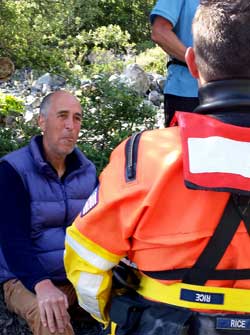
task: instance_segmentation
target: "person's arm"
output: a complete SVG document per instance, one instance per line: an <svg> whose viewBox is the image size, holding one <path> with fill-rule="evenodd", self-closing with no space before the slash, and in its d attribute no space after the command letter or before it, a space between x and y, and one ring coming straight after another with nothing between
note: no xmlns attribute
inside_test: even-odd
<svg viewBox="0 0 250 335"><path fill-rule="evenodd" d="M125 150L127 141L123 141L112 153L109 163L101 174L100 179L100 184L91 195L85 204L81 212L75 220L73 224L67 228L65 243L64 263L68 278L76 289L79 305L86 310L95 318L106 326L109 321L109 309L111 300L112 278L112 268L116 266L128 253L131 247L131 236L135 229L138 222L138 218L144 213L143 200L147 191L145 187L139 182L133 183L126 183L124 179L125 175L124 167L126 166Z"/></svg>
<svg viewBox="0 0 250 335"><path fill-rule="evenodd" d="M152 28L151 39L157 44L169 55L183 62L185 62L185 54L187 47L184 45L173 31L173 26L171 22L164 18L160 16L156 16L153 23Z"/></svg>
<svg viewBox="0 0 250 335"><path fill-rule="evenodd" d="M21 178L11 165L4 161L0 163L0 210L1 214L0 243L6 261L10 270L23 284L29 290L33 291L36 283L49 277L47 273L39 261L33 248L30 236L30 202L29 195L25 188Z"/></svg>
<svg viewBox="0 0 250 335"><path fill-rule="evenodd" d="M1 218L0 233L0 244L7 263L10 270L23 284L28 289L36 293L42 322L44 326L49 328L52 333L57 330L62 333L69 321L69 316L67 311L68 305L67 298L64 293L57 288L51 281L49 276L38 259L34 250L30 236L30 202L29 195L25 188L21 178L15 170L6 162L0 162L0 206Z"/></svg>

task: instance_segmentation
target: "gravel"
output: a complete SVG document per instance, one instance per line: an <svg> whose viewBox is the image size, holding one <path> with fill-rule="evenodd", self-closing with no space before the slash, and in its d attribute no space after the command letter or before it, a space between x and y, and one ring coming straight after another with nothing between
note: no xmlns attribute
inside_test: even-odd
<svg viewBox="0 0 250 335"><path fill-rule="evenodd" d="M12 313L7 310L4 302L2 286L0 284L0 335L32 335L25 321L21 318ZM75 335L98 335L101 333L100 326L97 322L92 324L87 324L82 321L74 321L73 326L75 331Z"/></svg>

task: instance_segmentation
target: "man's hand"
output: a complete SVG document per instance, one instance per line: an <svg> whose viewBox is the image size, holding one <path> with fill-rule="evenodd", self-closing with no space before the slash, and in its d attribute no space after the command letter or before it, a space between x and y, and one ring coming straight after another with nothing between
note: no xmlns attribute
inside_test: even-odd
<svg viewBox="0 0 250 335"><path fill-rule="evenodd" d="M70 317L67 311L68 303L67 296L59 289L48 279L43 280L35 285L35 290L38 302L40 313L41 321L44 327L48 327L50 332L53 333L57 331L60 333L64 332L67 325L70 321Z"/></svg>

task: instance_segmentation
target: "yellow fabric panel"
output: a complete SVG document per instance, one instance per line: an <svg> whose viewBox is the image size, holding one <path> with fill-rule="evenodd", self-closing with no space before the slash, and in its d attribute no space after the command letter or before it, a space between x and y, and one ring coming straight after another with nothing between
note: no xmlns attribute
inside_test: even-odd
<svg viewBox="0 0 250 335"><path fill-rule="evenodd" d="M116 325L113 321L111 324L111 335L115 335L116 333L117 323Z"/></svg>
<svg viewBox="0 0 250 335"><path fill-rule="evenodd" d="M121 257L110 253L97 245L78 233L77 228L73 225L67 229L67 235L82 246L83 250L85 250L89 257L93 256L93 262L91 263L78 254L75 249L70 246L66 238L64 259L65 267L68 279L71 281L77 292L79 302L82 307L85 308L85 304L91 308L92 308L96 303L100 314L100 318L97 314L92 313L90 309L86 308L92 315L95 318L100 322L102 322L107 325L109 318L106 310L106 306L110 296L112 281L112 272L108 270L119 262ZM85 285L81 291L81 284L85 277L91 274L95 275L97 279L102 277L101 283L97 283L95 280L86 282L89 284ZM107 272L93 265L93 264L98 256L102 260L104 264L107 264Z"/></svg>
<svg viewBox="0 0 250 335"><path fill-rule="evenodd" d="M124 257L119 255L114 254L103 248L99 245L92 241L88 238L80 233L77 228L75 224L74 223L69 227L67 229L67 235L71 236L73 239L90 251L108 261L114 263L118 264L120 260L120 259ZM100 234L102 234L102 232L100 229ZM100 221L100 225L101 227L101 223Z"/></svg>
<svg viewBox="0 0 250 335"><path fill-rule="evenodd" d="M81 295L78 288L80 276L82 272L92 273L96 275L101 271L86 262L81 258L76 253L70 246L66 244L66 249L64 261L65 263L65 268L67 273L67 277L75 288L78 298L80 305L85 302L85 297ZM96 296L92 298L97 300L97 301L101 318L100 318L95 314L91 313L89 309L88 311L93 315L92 316L100 322L102 322L106 325L108 321L107 313L105 311L107 302L108 302L110 294L112 281L110 271L105 273L102 272L103 280ZM91 293L91 286L86 287L86 291L88 288Z"/></svg>

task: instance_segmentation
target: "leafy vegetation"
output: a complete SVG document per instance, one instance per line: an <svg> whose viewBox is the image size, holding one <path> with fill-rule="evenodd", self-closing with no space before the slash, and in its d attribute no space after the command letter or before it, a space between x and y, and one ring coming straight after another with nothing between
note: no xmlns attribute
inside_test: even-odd
<svg viewBox="0 0 250 335"><path fill-rule="evenodd" d="M22 100L12 96L0 93L0 148L0 157L8 153L9 152L17 149L28 143L31 137L39 133L38 127L35 126L24 121L24 116L25 110L24 105Z"/></svg>
<svg viewBox="0 0 250 335"><path fill-rule="evenodd" d="M159 47L156 47L145 50L145 51L140 53L136 58L136 62L147 72L153 72L164 75L166 71L166 55L164 51Z"/></svg>
<svg viewBox="0 0 250 335"><path fill-rule="evenodd" d="M9 56L14 62L17 68L29 67L68 75L75 65L83 67L88 64L88 56L95 47L111 51L115 54L129 50L138 43L142 44L150 39L149 13L155 0L62 0L58 1L42 0L1 0L0 5L0 33L1 37L0 48L0 56Z"/></svg>
<svg viewBox="0 0 250 335"><path fill-rule="evenodd" d="M95 81L95 88L85 92L81 100L83 108L84 114L82 126L82 131L79 140L79 146L87 155L91 159L95 162L99 173L107 163L111 152L121 141L136 131L144 129L152 129L155 123L156 111L153 107L146 105L140 97L132 90L120 83L110 83L106 77L98 77Z"/></svg>
<svg viewBox="0 0 250 335"><path fill-rule="evenodd" d="M11 58L17 68L30 68L36 72L49 72L63 75L74 83L79 82L77 78L85 79L94 78L95 86L89 90L84 91L81 100L84 112L82 130L79 140L79 146L97 165L98 173L107 164L110 153L116 145L133 132L139 129L149 129L154 126L156 110L143 102L143 98L121 83L110 83L107 78L108 74L122 71L127 54L132 54L134 59L148 72L165 73L165 54L155 47L150 38L149 13L156 0L55 0L0 0L0 56L7 56ZM0 96L0 156L26 144L32 135L39 133L38 128L30 123L26 123L23 118L24 110L23 104L16 98L4 96ZM13 122L10 126L6 120Z"/></svg>
<svg viewBox="0 0 250 335"><path fill-rule="evenodd" d="M20 114L24 113L24 106L22 100L21 100L10 95L7 95L0 93L0 116L6 116L10 114Z"/></svg>

